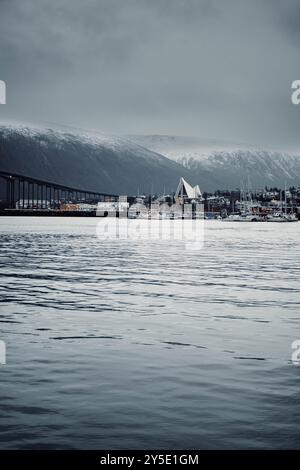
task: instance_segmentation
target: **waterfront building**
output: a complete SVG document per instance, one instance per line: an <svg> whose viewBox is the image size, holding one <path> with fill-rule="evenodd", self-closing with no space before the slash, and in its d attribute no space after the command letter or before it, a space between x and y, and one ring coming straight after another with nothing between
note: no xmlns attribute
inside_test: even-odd
<svg viewBox="0 0 300 470"><path fill-rule="evenodd" d="M184 203L201 202L202 200L202 194L200 190L199 185L194 186L194 187L189 184L183 177L181 177L175 194L175 199L176 203L182 204Z"/></svg>

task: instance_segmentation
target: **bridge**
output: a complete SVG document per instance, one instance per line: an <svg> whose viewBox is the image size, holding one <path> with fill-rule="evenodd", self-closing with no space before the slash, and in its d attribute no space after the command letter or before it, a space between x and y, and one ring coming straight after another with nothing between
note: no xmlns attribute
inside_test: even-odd
<svg viewBox="0 0 300 470"><path fill-rule="evenodd" d="M96 192L67 186L18 174L0 170L0 178L5 180L6 186L6 207L10 209L14 209L18 203L18 209L55 209L59 208L60 203L94 203L106 201L116 201L120 198L118 195Z"/></svg>

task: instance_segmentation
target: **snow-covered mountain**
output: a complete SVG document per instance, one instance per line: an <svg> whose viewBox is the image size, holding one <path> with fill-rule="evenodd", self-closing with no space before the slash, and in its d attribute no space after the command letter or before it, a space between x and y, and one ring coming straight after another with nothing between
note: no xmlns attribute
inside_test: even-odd
<svg viewBox="0 0 300 470"><path fill-rule="evenodd" d="M46 128L36 126L0 124L0 170L16 173L66 185L77 188L100 192L132 195L138 192L145 193L154 192L158 193L175 191L180 177L184 177L192 186L199 184L202 191L213 191L217 189L233 189L249 182L253 189L266 186L300 185L300 158L286 153L260 149L255 147L209 141L201 141L197 138L161 136L140 136L120 137L62 127L53 126ZM4 183L0 177L0 190Z"/></svg>
<svg viewBox="0 0 300 470"><path fill-rule="evenodd" d="M198 180L205 178L206 183L203 189L232 189L246 185L250 185L253 189L268 186L300 185L300 157L285 152L277 151L271 148L261 148L252 145L223 142L186 137L152 135L150 136L129 136L133 141L162 154L182 165L193 173Z"/></svg>
<svg viewBox="0 0 300 470"><path fill-rule="evenodd" d="M7 171L48 181L68 185L76 188L115 194L135 194L139 191L147 194L152 190L158 193L164 191L175 191L181 175L196 185L196 181L189 170L165 157L147 149L125 138L106 135L72 129L45 128L34 126L0 124L0 170Z"/></svg>

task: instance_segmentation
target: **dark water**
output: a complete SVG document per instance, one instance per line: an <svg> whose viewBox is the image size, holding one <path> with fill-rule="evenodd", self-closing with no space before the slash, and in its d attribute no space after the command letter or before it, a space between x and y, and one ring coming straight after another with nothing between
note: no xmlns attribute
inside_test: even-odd
<svg viewBox="0 0 300 470"><path fill-rule="evenodd" d="M0 260L0 338L7 343L7 365L0 365L0 445L1 449L74 448L181 448L297 448L300 444L300 367L291 363L291 343L300 337L299 224L250 224L207 222L205 226L205 248L198 252L185 250L181 243L134 241L98 240L95 233L96 219L2 218L0 222L1 255Z"/></svg>

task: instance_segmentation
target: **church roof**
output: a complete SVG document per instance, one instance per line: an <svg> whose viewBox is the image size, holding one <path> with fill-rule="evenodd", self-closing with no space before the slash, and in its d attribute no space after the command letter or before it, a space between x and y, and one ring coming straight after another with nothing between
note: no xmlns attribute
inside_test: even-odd
<svg viewBox="0 0 300 470"><path fill-rule="evenodd" d="M198 184L194 187L193 187L182 177L181 176L175 195L176 198L181 196L181 195L186 197L190 199L196 199L201 198L202 195L200 189Z"/></svg>

